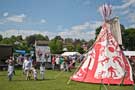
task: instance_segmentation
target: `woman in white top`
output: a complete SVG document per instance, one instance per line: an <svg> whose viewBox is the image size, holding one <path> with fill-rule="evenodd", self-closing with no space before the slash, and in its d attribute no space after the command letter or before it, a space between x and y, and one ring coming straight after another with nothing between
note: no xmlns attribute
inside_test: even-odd
<svg viewBox="0 0 135 90"><path fill-rule="evenodd" d="M26 80L30 80L30 77L32 65L31 61L27 58L25 58L23 65L23 69L26 76Z"/></svg>

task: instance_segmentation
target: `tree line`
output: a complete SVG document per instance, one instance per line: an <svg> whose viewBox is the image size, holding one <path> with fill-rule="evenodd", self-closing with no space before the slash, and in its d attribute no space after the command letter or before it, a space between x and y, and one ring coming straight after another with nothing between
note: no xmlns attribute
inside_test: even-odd
<svg viewBox="0 0 135 90"><path fill-rule="evenodd" d="M60 36L56 36L52 39L50 41L47 35L45 36L44 36L40 34L36 34L28 36L24 39L23 40L22 35L16 36L12 35L11 37L5 37L4 39L2 35L0 35L0 44L8 44L13 45L14 49L14 51L17 50L26 50L27 54L28 53L32 50L34 49L34 45L36 40L41 40L42 42L42 40L50 42L48 44L51 50L51 53L55 54L59 54L63 52L63 48L67 48L67 51L77 51L81 53L84 53L85 52L82 47L83 43L87 43L87 41L78 39L73 40L72 38L68 38L64 39Z"/></svg>
<svg viewBox="0 0 135 90"><path fill-rule="evenodd" d="M5 39L1 34L0 37L0 44L8 44L13 45L14 49L15 50L19 49L20 50L26 50L28 52L34 49L34 46L35 40L44 40L49 42L48 44L51 50L51 53L55 54L59 54L63 52L63 48L66 48L68 52L69 51L77 51L81 53L85 53L86 52L83 48L82 46L84 45L84 44L88 46L88 48L91 47L95 40L101 29L101 26L97 28L95 32L95 37L96 35L95 39L92 39L88 41L85 41L83 38L82 40L78 39L67 38L64 39L60 36L56 36L52 39L50 40L48 36L46 35L44 36L40 34L36 34L28 36L24 39L23 39L21 35L17 36L12 35L12 36L8 38L9 37L5 37ZM126 28L122 25L121 24L121 28L123 44L125 50L133 50L131 51L135 50L135 28L131 28L125 29Z"/></svg>

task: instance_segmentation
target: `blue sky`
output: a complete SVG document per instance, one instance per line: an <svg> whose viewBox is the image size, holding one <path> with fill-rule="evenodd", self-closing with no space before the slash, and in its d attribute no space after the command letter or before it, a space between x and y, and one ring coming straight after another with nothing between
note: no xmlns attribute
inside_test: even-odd
<svg viewBox="0 0 135 90"><path fill-rule="evenodd" d="M24 38L29 35L34 34L40 34L49 36L50 39L56 36L57 35L59 35L64 38L77 38L82 39L89 40L95 37L95 30L98 26L102 25L103 20L102 17L99 12L99 6L100 6L105 3L109 3L112 5L113 9L112 17L116 16L120 16L120 21L126 28L133 27L135 28L135 10L134 12L135 6L135 0L0 0L0 34L1 34L5 37L9 37L12 35L22 35Z"/></svg>

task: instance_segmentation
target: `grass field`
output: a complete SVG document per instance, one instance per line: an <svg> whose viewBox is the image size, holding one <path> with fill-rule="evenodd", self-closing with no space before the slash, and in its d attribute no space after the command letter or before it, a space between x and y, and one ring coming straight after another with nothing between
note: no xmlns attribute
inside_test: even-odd
<svg viewBox="0 0 135 90"><path fill-rule="evenodd" d="M48 70L47 69L45 77L46 79L42 81L41 80L35 81L34 80L26 81L24 76L22 74L21 70L16 70L16 74L13 79L12 81L8 81L7 76L7 72L5 71L0 71L0 90L100 90L100 85L98 84L90 84L77 82L71 81L69 85L67 85L67 82L69 78L72 73L73 72L63 72L59 75L60 71L56 71ZM107 90L135 90L133 88L133 87L134 86L110 86L110 89ZM102 90L106 90L103 86L102 85ZM58 77L55 79L55 76L59 76Z"/></svg>

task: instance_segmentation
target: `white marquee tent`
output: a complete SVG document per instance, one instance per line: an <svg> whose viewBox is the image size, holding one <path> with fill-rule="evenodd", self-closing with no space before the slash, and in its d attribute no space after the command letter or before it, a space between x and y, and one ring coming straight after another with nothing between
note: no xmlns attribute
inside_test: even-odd
<svg viewBox="0 0 135 90"><path fill-rule="evenodd" d="M61 56L65 56L76 55L80 55L80 53L78 52L65 52L61 54Z"/></svg>

